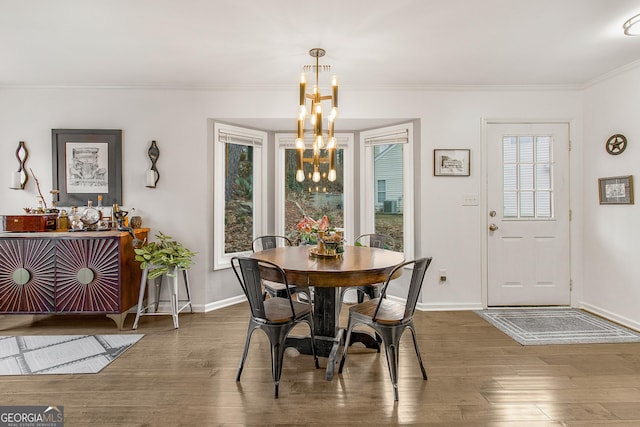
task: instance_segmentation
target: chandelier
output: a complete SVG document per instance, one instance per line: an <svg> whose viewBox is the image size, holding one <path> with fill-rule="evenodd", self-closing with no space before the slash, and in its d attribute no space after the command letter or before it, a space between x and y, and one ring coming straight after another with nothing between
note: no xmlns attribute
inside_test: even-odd
<svg viewBox="0 0 640 427"><path fill-rule="evenodd" d="M332 76L331 81L332 91L331 95L321 96L318 77L320 71L330 71L330 65L319 66L319 58L325 56L326 50L319 48L314 48L309 51L310 56L316 58L316 64L304 66L304 71L315 71L315 84L311 93L307 93L305 72L301 73L300 86L299 113L297 127L297 137L295 141L295 148L297 152L297 164L296 179L299 183L305 180L305 174L303 168L304 162L313 164L312 182L319 182L321 178L320 169L320 163L328 163L329 169L326 176L329 181L336 181L336 154L337 144L334 134L334 122L337 115L338 103L338 89L336 76ZM311 147L313 154L312 158L303 157L306 149L305 138L305 123L308 118L313 136ZM330 101L331 109L327 116L328 128L326 135L323 129L323 101ZM326 158L321 156L321 150L325 150L327 154ZM310 108L307 109L306 100L310 100Z"/></svg>

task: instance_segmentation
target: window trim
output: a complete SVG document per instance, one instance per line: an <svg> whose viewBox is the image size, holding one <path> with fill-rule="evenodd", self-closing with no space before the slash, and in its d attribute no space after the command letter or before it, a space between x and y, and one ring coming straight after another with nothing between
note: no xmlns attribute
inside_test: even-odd
<svg viewBox="0 0 640 427"><path fill-rule="evenodd" d="M225 176L225 153L224 149L226 142L220 141L221 133L237 138L232 142L243 145L249 145L254 147L253 184L253 237L262 234L266 227L266 217L265 213L267 197L264 184L263 173L266 169L266 157L264 152L268 139L267 132L214 122L213 131L213 182L214 190L213 211L214 233L213 237L214 243L213 270L229 268L231 259L234 256L251 254L251 250L235 253L225 253Z"/></svg>
<svg viewBox="0 0 640 427"><path fill-rule="evenodd" d="M353 242L354 224L354 201L355 197L354 190L354 133L336 133L335 135L339 148L344 150L344 179L343 188L344 204L343 208L344 212L344 235L349 241L350 235ZM285 149L291 149L295 147L294 143L296 136L294 133L275 133L275 145L276 149L275 158L275 167L277 172L275 178L275 204L274 208L275 218L275 234L285 234L285 220L284 216L285 194Z"/></svg>
<svg viewBox="0 0 640 427"><path fill-rule="evenodd" d="M413 160L414 156L413 133L413 123L405 123L399 125L384 127L361 132L359 137L361 166L361 192L360 211L361 233L373 233L375 229L375 196L376 186L373 163L374 159L373 146L377 145L398 144L406 144L403 154L403 240L405 259L413 259L415 251L414 231L415 227L414 220L414 171Z"/></svg>

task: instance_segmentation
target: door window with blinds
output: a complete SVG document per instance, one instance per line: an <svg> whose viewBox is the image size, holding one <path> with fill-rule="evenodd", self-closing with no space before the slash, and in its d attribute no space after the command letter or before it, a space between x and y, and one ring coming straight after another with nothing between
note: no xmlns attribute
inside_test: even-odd
<svg viewBox="0 0 640 427"><path fill-rule="evenodd" d="M412 258L414 249L413 234L413 136L413 128L412 123L376 129L361 133L361 140L364 177L362 181L363 195L362 209L363 215L361 233L379 233L391 236L395 242L395 250L406 253L407 258Z"/></svg>
<svg viewBox="0 0 640 427"><path fill-rule="evenodd" d="M553 219L553 161L552 157L553 147L553 137L544 135L505 135L503 139L503 218L522 219Z"/></svg>
<svg viewBox="0 0 640 427"><path fill-rule="evenodd" d="M267 138L267 133L223 124L214 123L214 222L215 268L228 267L232 256L250 252L252 240L263 228L262 222L264 217L262 213L264 206L262 186L262 150Z"/></svg>

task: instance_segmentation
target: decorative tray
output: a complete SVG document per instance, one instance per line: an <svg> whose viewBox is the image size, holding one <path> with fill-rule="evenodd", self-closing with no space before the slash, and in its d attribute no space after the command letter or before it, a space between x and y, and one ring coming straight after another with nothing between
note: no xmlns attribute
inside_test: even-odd
<svg viewBox="0 0 640 427"><path fill-rule="evenodd" d="M319 253L317 247L313 247L309 249L309 256L319 258L338 258L342 257L343 253L329 254Z"/></svg>

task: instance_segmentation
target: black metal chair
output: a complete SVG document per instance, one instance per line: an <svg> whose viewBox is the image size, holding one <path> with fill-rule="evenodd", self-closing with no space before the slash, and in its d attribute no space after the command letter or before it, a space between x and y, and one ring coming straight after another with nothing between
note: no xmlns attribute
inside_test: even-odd
<svg viewBox="0 0 640 427"><path fill-rule="evenodd" d="M292 300L287 280L284 271L275 264L246 257L235 257L230 261L235 274L248 300L251 312L245 346L237 374L236 381L240 381L252 334L257 329L263 330L269 339L271 346L272 375L274 383L274 397L278 399L278 392L287 335L297 325L302 322L309 324L315 368L319 368L318 360L315 350L315 340L311 305ZM285 287L287 296L270 298L265 300L263 296L261 268L268 268L271 274L279 275Z"/></svg>
<svg viewBox="0 0 640 427"><path fill-rule="evenodd" d="M257 252L278 247L291 246L293 245L291 240L284 236L274 235L263 235L265 236L260 236L253 240L252 245L252 249L254 253ZM284 284L271 281L264 281L263 285L265 290L270 297L279 297L284 298L287 294ZM298 293L298 287L294 284L289 284L289 291L293 294Z"/></svg>
<svg viewBox="0 0 640 427"><path fill-rule="evenodd" d="M396 245L394 239L390 236L384 234L374 233L360 235L356 238L355 243L356 246L364 246L380 248L390 250L394 250ZM371 299L378 297L378 285L368 285L355 287L357 294L357 303L363 303L365 294ZM354 288L343 288L341 297L343 297L346 291Z"/></svg>
<svg viewBox="0 0 640 427"><path fill-rule="evenodd" d="M417 357L422 373L423 379L427 381L427 374L423 365L417 341L413 320L413 316L424 278L426 272L433 258L428 257L406 262L398 266L390 273L388 278L382 287L380 297L372 299L357 305L350 307L346 336L343 352L338 372L342 373L351 339L351 333L356 326L363 325L371 327L381 337L384 344L389 372L394 391L394 400L398 401L398 391L397 384L398 378L399 346L402 335L407 328L411 330L414 345ZM386 298L387 289L395 273L400 269L413 265L413 270L406 302L402 303L390 300Z"/></svg>

